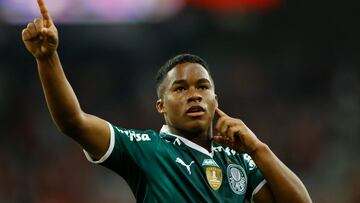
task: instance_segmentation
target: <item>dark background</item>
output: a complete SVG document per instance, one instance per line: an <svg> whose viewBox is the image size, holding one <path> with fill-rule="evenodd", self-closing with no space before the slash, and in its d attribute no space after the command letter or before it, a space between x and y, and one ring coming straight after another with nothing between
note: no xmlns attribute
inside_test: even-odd
<svg viewBox="0 0 360 203"><path fill-rule="evenodd" d="M284 3L275 9L249 12L220 13L192 6L185 7L181 13L166 22L159 23L58 25L60 40L59 54L66 74L76 93L84 110L123 127L143 129L159 129L163 123L161 115L156 112L155 105L156 97L154 79L158 68L169 58L180 53L194 53L208 61L215 81L220 107L231 116L240 118L304 181L314 202L360 202L359 192L360 182L359 138L360 132L360 76L359 72L360 58L359 23L360 15L355 5L336 2L302 1ZM103 167L93 165L87 162L80 147L56 129L48 112L37 73L35 61L25 49L21 40L21 31L25 25L9 25L0 22L0 203L43 202L49 203L66 202L134 202L133 196L121 178Z"/></svg>

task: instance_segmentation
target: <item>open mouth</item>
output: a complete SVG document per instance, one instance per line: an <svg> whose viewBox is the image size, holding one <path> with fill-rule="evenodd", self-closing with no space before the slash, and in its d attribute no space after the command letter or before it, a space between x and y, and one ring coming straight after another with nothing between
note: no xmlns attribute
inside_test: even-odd
<svg viewBox="0 0 360 203"><path fill-rule="evenodd" d="M191 117L197 117L201 116L205 114L205 112L204 108L203 108L200 106L194 106L190 107L186 112L186 116L187 115Z"/></svg>

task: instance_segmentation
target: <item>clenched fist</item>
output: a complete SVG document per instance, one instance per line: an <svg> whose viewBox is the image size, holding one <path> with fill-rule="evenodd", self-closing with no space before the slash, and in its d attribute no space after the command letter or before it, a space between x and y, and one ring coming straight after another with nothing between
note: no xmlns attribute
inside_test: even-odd
<svg viewBox="0 0 360 203"><path fill-rule="evenodd" d="M242 153L246 153L251 154L257 150L262 143L256 136L240 119L236 119L229 116L222 111L217 107L216 112L219 118L215 127L217 131L213 138L215 142L226 145L235 150Z"/></svg>
<svg viewBox="0 0 360 203"><path fill-rule="evenodd" d="M56 28L49 14L48 15L48 10L43 0L37 0L40 11L43 19L37 18L28 24L26 28L22 32L22 38L25 45L29 52L37 59L41 59L45 58L54 54L58 46L58 33Z"/></svg>

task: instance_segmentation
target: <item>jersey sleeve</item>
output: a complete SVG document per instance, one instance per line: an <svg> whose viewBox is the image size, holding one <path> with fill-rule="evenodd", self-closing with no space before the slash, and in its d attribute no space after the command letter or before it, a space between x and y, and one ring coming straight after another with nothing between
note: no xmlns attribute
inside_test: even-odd
<svg viewBox="0 0 360 203"><path fill-rule="evenodd" d="M250 201L251 202L253 202L253 198L256 193L266 184L266 179L264 178L262 173L250 156L247 154L243 154L243 158L245 165L248 178L248 184L247 188L246 199Z"/></svg>
<svg viewBox="0 0 360 203"><path fill-rule="evenodd" d="M157 133L150 130L146 131L134 130L120 128L109 123L108 123L110 130L110 144L106 153L98 160L93 160L91 156L84 150L85 155L90 162L102 165L112 170L120 175L127 181L130 186L134 183L138 183L142 175L142 168L144 168L144 164L149 163L152 157L153 151L156 150L159 139Z"/></svg>

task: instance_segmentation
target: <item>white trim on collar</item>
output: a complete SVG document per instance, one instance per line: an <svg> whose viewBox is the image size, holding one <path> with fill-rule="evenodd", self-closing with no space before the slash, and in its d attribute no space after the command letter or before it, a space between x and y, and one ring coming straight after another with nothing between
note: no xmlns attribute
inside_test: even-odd
<svg viewBox="0 0 360 203"><path fill-rule="evenodd" d="M185 138L175 134L171 133L170 128L169 129L168 125L163 125L160 131L161 133L165 133L169 135L173 136L179 139L185 144L189 147L194 149L212 158L213 158L214 153L212 145L211 147L211 153L209 153L206 149L199 145Z"/></svg>

